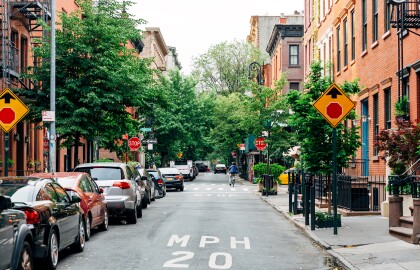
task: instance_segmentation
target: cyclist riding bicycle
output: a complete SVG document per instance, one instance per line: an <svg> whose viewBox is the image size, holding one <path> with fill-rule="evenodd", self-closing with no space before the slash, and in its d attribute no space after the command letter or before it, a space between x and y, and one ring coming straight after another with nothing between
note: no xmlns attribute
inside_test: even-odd
<svg viewBox="0 0 420 270"><path fill-rule="evenodd" d="M232 162L232 164L228 169L228 170L230 174L229 180L229 184L231 187L232 183L232 179L234 179L235 175L238 174L238 169L235 162Z"/></svg>

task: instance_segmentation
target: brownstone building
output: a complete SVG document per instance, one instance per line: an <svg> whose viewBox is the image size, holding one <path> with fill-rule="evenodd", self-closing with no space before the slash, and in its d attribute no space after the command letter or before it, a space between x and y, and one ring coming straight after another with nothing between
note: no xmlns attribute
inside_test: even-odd
<svg viewBox="0 0 420 270"><path fill-rule="evenodd" d="M396 128L394 104L403 96L407 96L409 101L409 116L411 120L419 119L420 87L420 46L418 46L420 30L413 27L402 34L403 50L399 52L397 29L393 28L391 13L394 7L384 0L305 0L305 32L303 44L305 48L305 74L310 73L309 66L313 59L321 60L325 67L324 74L332 76L334 81L338 84L358 78L363 91L351 98L357 103L356 110L359 119L349 124L360 126L362 146L359 150L356 158L362 160L364 165L362 171L363 175L383 175L388 174L384 153L378 152L374 145L374 140L379 131L385 129ZM419 11L418 2L411 0L413 9ZM402 75L400 81L398 69ZM403 66L399 67L402 62Z"/></svg>

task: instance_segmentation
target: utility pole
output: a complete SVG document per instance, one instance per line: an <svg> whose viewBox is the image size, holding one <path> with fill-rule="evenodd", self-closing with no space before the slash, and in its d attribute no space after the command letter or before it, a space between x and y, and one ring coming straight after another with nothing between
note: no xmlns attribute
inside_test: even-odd
<svg viewBox="0 0 420 270"><path fill-rule="evenodd" d="M55 146L56 136L55 107L56 95L55 97L56 76L55 78L56 72L56 60L55 62L56 54L56 46L55 37L56 27L55 29L56 21L56 9L55 0L51 0L51 53L50 60L51 64L50 79L50 109L54 115L54 118L50 125L50 136L49 141L50 145L49 150L49 172L54 173L56 166L56 144Z"/></svg>

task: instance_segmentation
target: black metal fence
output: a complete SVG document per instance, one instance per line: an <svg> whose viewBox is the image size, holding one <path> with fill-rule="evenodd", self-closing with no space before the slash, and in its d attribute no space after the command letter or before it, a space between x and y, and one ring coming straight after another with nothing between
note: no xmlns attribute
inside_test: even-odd
<svg viewBox="0 0 420 270"><path fill-rule="evenodd" d="M338 175L337 180L337 207L351 211L380 211L382 202L386 200L386 177L378 175L376 176L356 176ZM321 207L327 207L332 201L332 175L325 175L319 174L312 177L313 184L315 188L315 195L316 203ZM302 185L302 181L297 181L301 179L301 175L297 174L295 175L291 175L289 179L292 186L297 186L297 191L300 193Z"/></svg>

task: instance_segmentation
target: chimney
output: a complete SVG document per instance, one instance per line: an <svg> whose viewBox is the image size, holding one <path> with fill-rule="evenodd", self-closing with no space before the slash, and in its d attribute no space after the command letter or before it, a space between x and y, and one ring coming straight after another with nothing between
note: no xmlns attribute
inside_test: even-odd
<svg viewBox="0 0 420 270"><path fill-rule="evenodd" d="M287 17L280 17L279 20L279 24L286 24L287 22Z"/></svg>

